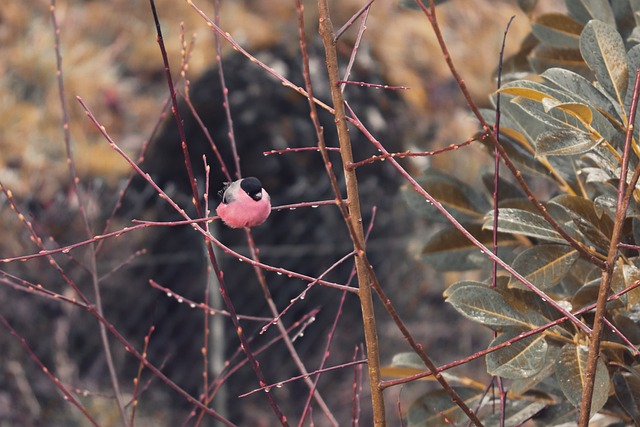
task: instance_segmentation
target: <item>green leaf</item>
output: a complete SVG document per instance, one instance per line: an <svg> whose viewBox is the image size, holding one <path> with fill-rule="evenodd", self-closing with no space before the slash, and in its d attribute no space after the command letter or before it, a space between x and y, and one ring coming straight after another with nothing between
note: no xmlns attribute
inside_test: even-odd
<svg viewBox="0 0 640 427"><path fill-rule="evenodd" d="M423 427L427 426L440 427L449 427L453 424L460 425L468 420L466 414L452 401L450 396L444 390L440 389L423 394L410 405L407 415L407 421L408 427ZM478 390L468 387L455 387L454 389L466 404L469 408L475 408L484 396L483 390Z"/></svg>
<svg viewBox="0 0 640 427"><path fill-rule="evenodd" d="M623 264L622 267L623 282L620 288L625 288L631 286L635 282L640 279L640 269L635 265L631 265ZM625 294L626 300L627 309L631 312L640 304L640 288L637 287L630 291ZM616 291L623 290L621 289L617 289Z"/></svg>
<svg viewBox="0 0 640 427"><path fill-rule="evenodd" d="M456 310L466 317L472 320L497 330L502 329L507 326L514 326L523 328L527 328L529 325L515 308L511 306L497 290L479 282L464 282L464 285L455 287L453 291L447 293L446 301L452 305Z"/></svg>
<svg viewBox="0 0 640 427"><path fill-rule="evenodd" d="M582 103L572 102L566 102L564 103L558 103L552 106L551 106L550 110L554 108L565 112L575 117L581 121L585 125L591 125L593 118L593 113L590 107Z"/></svg>
<svg viewBox="0 0 640 427"><path fill-rule="evenodd" d="M629 111L633 97L635 77L638 66L640 66L640 45L636 45L629 50L627 54L628 62L628 72L629 74L628 79L629 83L627 89L624 106L624 111ZM640 116L636 116L636 120L634 132L636 139L640 138ZM640 38L640 27L635 27L638 31L638 35Z"/></svg>
<svg viewBox="0 0 640 427"><path fill-rule="evenodd" d="M523 173L533 174L546 179L551 179L547 169L534 157L534 144L535 138L529 133L529 129L523 127L515 116L519 113L523 118L525 124L530 117L518 106L509 102L502 102L502 113L500 125L500 141L509 158L514 162ZM480 111L489 124L493 124L495 119L495 111L484 109ZM493 144L485 138L480 140L485 148L493 154ZM519 111L512 111L517 108Z"/></svg>
<svg viewBox="0 0 640 427"><path fill-rule="evenodd" d="M580 168L582 174L585 176L585 183L606 183L612 180L617 178L617 177L600 168L590 167Z"/></svg>
<svg viewBox="0 0 640 427"><path fill-rule="evenodd" d="M519 79L531 74L531 66L529 62L528 57L533 49L540 44L536 37L531 32L522 40L517 52L510 56L504 59L503 64L502 81L511 81ZM529 1L535 2L538 0L530 0Z"/></svg>
<svg viewBox="0 0 640 427"><path fill-rule="evenodd" d="M625 411L634 421L636 425L640 425L640 378L634 373L624 373L617 371L612 375L613 384L616 397Z"/></svg>
<svg viewBox="0 0 640 427"><path fill-rule="evenodd" d="M592 275L597 275L601 274L601 270L582 258L579 258L574 264L569 273L561 283L563 289L556 288L559 297L570 300L575 293L588 281Z"/></svg>
<svg viewBox="0 0 640 427"><path fill-rule="evenodd" d="M635 21L636 26L640 25L640 15L636 12L640 11L640 1L638 0L629 0L629 5Z"/></svg>
<svg viewBox="0 0 640 427"><path fill-rule="evenodd" d="M560 68L552 68L543 72L541 76L547 83L558 89L570 94L573 100L593 107L607 116L612 117L622 124L622 119L618 111L608 98L589 81L580 75L566 69Z"/></svg>
<svg viewBox="0 0 640 427"><path fill-rule="evenodd" d="M619 179L619 167L618 160L607 150L603 152L599 148L593 151L585 154L582 158L583 160L587 160L602 170L605 175L600 175L600 177L609 176L608 180ZM591 171L586 168L586 170ZM617 186L616 191L617 193Z"/></svg>
<svg viewBox="0 0 640 427"><path fill-rule="evenodd" d="M422 176L418 179L418 183L432 196L440 202L445 209L461 222L477 220L481 219L489 205L486 199L472 187L453 177L435 169L427 169ZM414 191L412 187L406 186L401 190L405 200L411 208L422 216L433 220L446 221L445 217L423 197Z"/></svg>
<svg viewBox="0 0 640 427"><path fill-rule="evenodd" d="M637 43L640 42L640 27L634 27L630 35L628 36L627 41L629 42L633 42Z"/></svg>
<svg viewBox="0 0 640 427"><path fill-rule="evenodd" d="M552 375L555 370L555 363L559 357L560 353L560 348L553 345L548 345L544 365L540 371L533 375L527 378L515 379L511 384L509 392L517 396L523 395L537 385ZM538 387L536 391L541 392L542 387Z"/></svg>
<svg viewBox="0 0 640 427"><path fill-rule="evenodd" d="M504 423L505 426L514 426L529 425L525 422L529 420L545 408L548 404L542 401L532 401L528 399L516 400L518 399L507 399ZM500 411L496 411L482 420L485 426L500 426Z"/></svg>
<svg viewBox="0 0 640 427"><path fill-rule="evenodd" d="M622 314L616 314L613 319L613 323L616 327L631 343L636 343L640 342L640 328L638 328L638 325L634 320L627 316ZM621 341L619 336L615 336L610 339L612 341ZM632 311L630 309L628 314L632 315Z"/></svg>
<svg viewBox="0 0 640 427"><path fill-rule="evenodd" d="M568 129L560 129L547 132L540 135L536 141L536 151L538 155L571 155L580 154L590 150L599 144L603 140L594 138L589 134L578 130Z"/></svg>
<svg viewBox="0 0 640 427"><path fill-rule="evenodd" d="M584 284L576 291L571 300L571 304L575 309L579 308L584 307L591 304L595 304L597 300L598 294L600 287L601 279L597 278L588 282ZM611 308L611 304L617 304L621 306L623 304L618 300L613 301L607 305Z"/></svg>
<svg viewBox="0 0 640 427"><path fill-rule="evenodd" d="M455 291L459 288L467 289L470 287L478 286L483 287L487 287L487 283L471 280L461 280L463 281L456 282L447 287L443 292L443 297L446 299Z"/></svg>
<svg viewBox="0 0 640 427"><path fill-rule="evenodd" d="M553 103L548 100L543 101L546 106L545 112L555 109L569 115L580 121L581 126L566 118L557 115L553 115L568 126L580 129L589 134L596 132L611 144L615 146L623 143L624 136L620 129L624 128L621 117L625 114L622 106L613 104L609 98L599 90L594 87L592 83L571 71L556 68L545 71L542 75L547 86L544 93L553 96L558 102ZM538 84L538 88L546 86ZM599 139L595 135L593 139Z"/></svg>
<svg viewBox="0 0 640 427"><path fill-rule="evenodd" d="M547 324L564 316L559 310L548 303L546 299L542 298L527 288L520 288L513 287L500 290L506 301L520 313L527 325L527 329L533 329ZM572 338L575 332L570 323L562 323L547 330L547 331L556 335ZM557 299L556 302L567 310L572 310L571 304L566 301Z"/></svg>
<svg viewBox="0 0 640 427"><path fill-rule="evenodd" d="M582 392L584 385L587 380L586 376L586 372L588 353L588 347L579 345L567 344L561 350L560 357L556 363L556 377L562 391L567 398L576 408L580 407L582 396ZM608 372L605 364L600 357L597 364L594 382L594 390L592 399L591 416L597 413L604 405L608 399L610 387L610 381Z"/></svg>
<svg viewBox="0 0 640 427"><path fill-rule="evenodd" d="M569 100L568 96L557 90L548 87L543 84L534 81L524 80L517 80L517 81L505 84L504 86L500 88L499 92L505 94L512 95L516 97L521 97L539 102L543 102L543 100L548 99L559 101Z"/></svg>
<svg viewBox="0 0 640 427"><path fill-rule="evenodd" d="M528 249L517 256L513 264L513 268L541 290L549 289L559 283L569 271L579 256L577 251L570 246L560 245L549 245L541 244ZM512 278L508 286L522 287L521 282Z"/></svg>
<svg viewBox="0 0 640 427"><path fill-rule="evenodd" d="M405 352L396 354L393 356L391 364L381 368L381 375L394 378L404 378L413 375L419 374L424 372L428 369L420 357L415 352ZM461 377L456 375L450 371L446 372L442 372L439 374L450 383L455 382L466 385L474 383L474 380L466 377ZM434 376L430 375L419 379L423 381L430 381L434 380Z"/></svg>
<svg viewBox="0 0 640 427"><path fill-rule="evenodd" d="M623 106L628 84L628 69L627 58L623 40L615 28L600 21L592 20L586 26L580 38L580 49L585 61L594 72L599 82L609 95L613 97L621 105Z"/></svg>
<svg viewBox="0 0 640 427"><path fill-rule="evenodd" d="M608 0L566 0L565 3L570 16L580 22L586 23L588 21L592 19L597 19L611 25L615 25L615 20L613 12Z"/></svg>
<svg viewBox="0 0 640 427"><path fill-rule="evenodd" d="M504 85L498 92L542 103L545 113L549 113L552 109L556 109L577 119L588 129L594 119L594 113L591 107L597 108L598 104L592 100L573 93L569 89L559 86L549 79L547 85L529 80L519 80ZM614 113L617 112L612 107L610 101L587 81L583 79L585 83L594 93L592 97ZM603 128L603 135L609 135L610 129L605 126L611 127L610 121L604 124L604 117L599 114L595 114L597 128ZM528 111L532 108L526 104L522 105L532 116L549 120L535 111ZM561 120L559 126L566 126L562 124L573 122L559 114L552 114L555 118ZM523 122L522 124L529 128L529 123ZM517 98L514 102L521 103Z"/></svg>
<svg viewBox="0 0 640 427"><path fill-rule="evenodd" d="M538 45L528 58L531 65L535 72L541 73L548 69L557 67L567 69L582 75L590 75L589 67L585 63L579 49L550 47L546 45Z"/></svg>
<svg viewBox="0 0 640 427"><path fill-rule="evenodd" d="M593 201L579 196L562 195L556 197L549 202L549 205L559 206L565 209L580 232L585 237L597 247L604 251L608 250L611 236L613 232L613 221L606 215L598 215L597 211L594 205Z"/></svg>
<svg viewBox="0 0 640 427"><path fill-rule="evenodd" d="M530 212L518 209L507 209L499 210L498 230L499 232L523 235L547 241L559 243L567 243L560 234L550 226L548 222L540 215ZM493 229L493 211L487 215L487 219L484 224L484 228L491 230Z"/></svg>
<svg viewBox="0 0 640 427"><path fill-rule="evenodd" d="M629 35L636 26L640 24L640 17L634 11L640 10L638 0L610 0L611 7L613 12L617 27L621 35L622 35L626 42L630 42Z"/></svg>
<svg viewBox="0 0 640 427"><path fill-rule="evenodd" d="M523 143L515 139L506 136L505 128L501 126L501 131L500 142L508 156L518 167L518 169L525 173L546 179L552 179L549 173L549 170L536 159L533 154L529 152L523 147ZM525 135L520 135L521 139L526 140ZM533 140L531 140L531 145L533 145Z"/></svg>
<svg viewBox="0 0 640 427"><path fill-rule="evenodd" d="M405 367L417 369L423 371L426 369L426 366L418 354L411 352L404 352L395 354L392 359L391 366L398 367Z"/></svg>
<svg viewBox="0 0 640 427"><path fill-rule="evenodd" d="M537 334L516 341L507 346L488 354L486 358L487 370L489 374L511 379L518 379L530 377L536 374L545 366L546 354L548 346L543 334ZM491 343L488 347L493 347L502 344L519 336L521 331L507 331L498 335Z"/></svg>
<svg viewBox="0 0 640 427"><path fill-rule="evenodd" d="M454 227L449 227L439 231L432 236L424 247L421 254L426 262L439 271L462 271L478 269L488 262L486 256L482 256L480 263L477 256L481 254L479 249L465 236ZM499 248L498 255L504 259L510 259L509 254L513 253L514 247L519 246L519 242L511 236L499 234ZM493 239L492 231L485 230L478 224L465 225L468 232L486 246L491 246Z"/></svg>
<svg viewBox="0 0 640 427"><path fill-rule="evenodd" d="M536 146L536 154L540 154L537 144L537 140L542 136L557 130L568 130L582 132L587 134L591 134L591 128L589 123L587 123L573 111L569 112L558 107L566 106L567 108L574 103L563 103L551 98L545 98L540 102L521 97L517 97L511 102L520 106L525 113L529 115L523 123L523 126L532 127L532 119L538 120L539 124L535 124L530 136L535 136ZM590 121L594 116L592 115L588 117Z"/></svg>
<svg viewBox="0 0 640 427"><path fill-rule="evenodd" d="M551 404L546 407L544 411L543 411L535 417L535 426L572 427L576 427L577 425L576 421L579 415L578 410L570 403L563 399L558 404ZM550 399L551 401L555 401L554 399Z"/></svg>
<svg viewBox="0 0 640 427"><path fill-rule="evenodd" d="M532 32L540 41L551 46L564 48L567 47L574 48L578 47L580 34L584 26L566 15L554 13L548 13L540 16L532 21Z"/></svg>
<svg viewBox="0 0 640 427"><path fill-rule="evenodd" d="M598 196L594 199L594 207L595 211L598 216L607 215L610 217L615 217L615 214L617 202L617 198L609 194L606 194ZM626 216L631 216L631 209L629 209ZM604 188L609 188L612 186L608 186Z"/></svg>
<svg viewBox="0 0 640 427"><path fill-rule="evenodd" d="M521 187L517 185L510 181L506 180L503 176L498 177L499 185L499 200L501 201L509 199L520 199L524 198L525 194ZM494 185L495 177L493 173L482 173L482 182L489 193L493 193L494 189Z"/></svg>
<svg viewBox="0 0 640 427"><path fill-rule="evenodd" d="M518 100L527 99L520 96L513 98L502 96L502 102L501 109L503 117L501 120L501 128L504 133L505 127L513 129L525 138L524 143L519 139L514 139L520 144L519 151L523 151L523 155L529 156L533 157L535 144L534 143L538 135L548 130L545 123L544 123L536 117L532 118L532 114L525 110Z"/></svg>

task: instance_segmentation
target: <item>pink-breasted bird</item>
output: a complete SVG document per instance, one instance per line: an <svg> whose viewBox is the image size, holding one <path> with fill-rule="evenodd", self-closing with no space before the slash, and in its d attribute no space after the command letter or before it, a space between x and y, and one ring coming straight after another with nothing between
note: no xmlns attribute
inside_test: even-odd
<svg viewBox="0 0 640 427"><path fill-rule="evenodd" d="M263 189L260 181L254 177L248 177L230 183L226 183L220 193L222 200L216 210L217 214L227 226L234 228L253 227L261 224L269 217L271 210L270 197L266 190Z"/></svg>

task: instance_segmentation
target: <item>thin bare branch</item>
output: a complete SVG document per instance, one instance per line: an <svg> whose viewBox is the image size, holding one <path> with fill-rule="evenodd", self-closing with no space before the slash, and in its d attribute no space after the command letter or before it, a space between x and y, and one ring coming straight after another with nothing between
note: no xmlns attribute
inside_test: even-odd
<svg viewBox="0 0 640 427"><path fill-rule="evenodd" d="M640 67L636 70L633 96L630 109L620 173L615 219L605 269L602 275L598 296L593 328L590 338L587 366L582 394L579 422L579 427L587 427L591 416L591 405L594 388L597 363L600 356L600 347L605 325L604 320L606 312L606 304L611 288L616 261L619 255L618 246L622 239L623 228L632 192L628 188L635 189L640 169L640 165L634 174L635 180L627 184L626 178L631 154L634 126L640 94Z"/></svg>

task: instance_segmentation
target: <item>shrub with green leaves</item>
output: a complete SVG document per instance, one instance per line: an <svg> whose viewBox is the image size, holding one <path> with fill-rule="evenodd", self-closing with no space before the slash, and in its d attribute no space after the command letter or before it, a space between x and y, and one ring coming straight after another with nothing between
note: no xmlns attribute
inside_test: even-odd
<svg viewBox="0 0 640 427"><path fill-rule="evenodd" d="M640 425L640 326L640 290L636 287L640 278L640 187L636 186L640 171L639 120L630 126L636 71L640 64L640 1L566 0L567 14L546 14L532 20L532 35L523 45L521 52L505 62L506 77L528 72L527 79L509 81L491 99L499 111L499 141L518 173L533 187L538 207L513 179L498 179L498 209L492 209L493 174L482 177L486 192L442 172L427 170L419 183L477 240L490 249L497 231L497 256L512 268L491 273L492 261L461 231L415 193L406 190L406 201L428 219L447 223L426 242L421 255L439 271L485 270L484 281L459 281L444 291L445 300L464 316L496 332L485 359L488 373L506 380L506 425L515 425L531 417L544 427L577 421L586 383L593 382L590 416L600 413L623 425ZM422 395L409 409L408 418L410 426L466 422L464 415L441 390ZM491 399L483 397L487 390L467 386L456 389L470 407L484 406L486 425L497 425L499 415L491 411ZM609 298L604 311L601 336L591 333L596 321L595 307L603 287ZM393 365L425 370L420 360L403 353L395 359ZM587 375L589 350L598 339L600 354L591 376ZM483 111L483 116L492 125L496 120L496 108ZM521 2L525 11L530 12L534 2ZM580 324L565 317L567 312L573 312ZM626 169L626 182L620 185L620 175ZM483 142L493 149L485 132Z"/></svg>

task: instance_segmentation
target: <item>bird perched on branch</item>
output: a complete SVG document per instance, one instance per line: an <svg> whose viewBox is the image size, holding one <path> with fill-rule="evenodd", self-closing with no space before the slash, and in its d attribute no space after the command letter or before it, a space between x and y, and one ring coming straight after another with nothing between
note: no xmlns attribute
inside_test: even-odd
<svg viewBox="0 0 640 427"><path fill-rule="evenodd" d="M253 227L262 224L269 217L271 210L270 197L266 190L263 189L260 181L254 177L246 178L226 183L224 187L219 193L222 199L216 210L218 215L226 225L232 228Z"/></svg>

